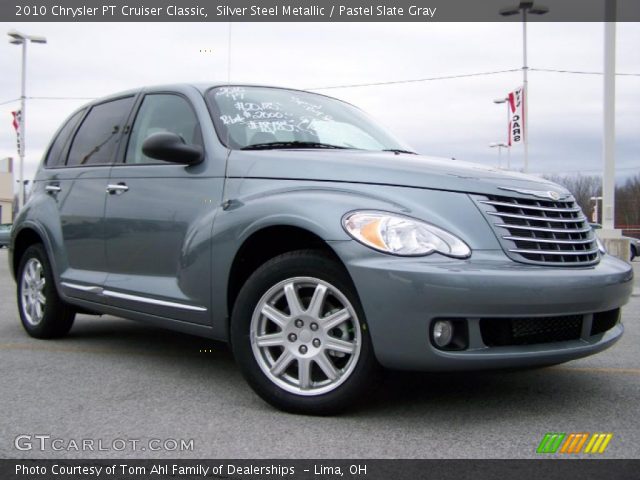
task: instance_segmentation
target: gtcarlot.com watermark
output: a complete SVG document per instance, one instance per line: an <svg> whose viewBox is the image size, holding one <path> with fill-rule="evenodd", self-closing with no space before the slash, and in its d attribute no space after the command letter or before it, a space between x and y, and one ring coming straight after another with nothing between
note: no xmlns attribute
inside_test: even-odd
<svg viewBox="0 0 640 480"><path fill-rule="evenodd" d="M178 452L194 451L194 439L154 438L141 439L137 438L117 438L111 439L79 438L61 438L46 434L20 434L14 438L14 448L20 451L59 452L101 452L146 451L157 452L161 451Z"/></svg>

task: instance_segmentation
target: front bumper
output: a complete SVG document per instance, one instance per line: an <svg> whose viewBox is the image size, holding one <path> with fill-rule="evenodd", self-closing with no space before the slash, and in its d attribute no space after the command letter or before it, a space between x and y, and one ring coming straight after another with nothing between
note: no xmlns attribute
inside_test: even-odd
<svg viewBox="0 0 640 480"><path fill-rule="evenodd" d="M352 240L330 243L351 275L363 307L377 359L384 366L390 368L431 371L486 369L531 366L558 363L594 354L614 344L622 336L623 328L620 322L603 333L591 335L592 314L617 309L627 302L632 290L633 274L629 265L609 255L604 255L599 264L588 267L550 267L521 264L507 258L501 250L475 251L469 260L457 260L437 255L415 258L396 257L374 252ZM525 345L487 346L483 341L480 329L480 319L493 318L554 317L583 314L584 326L578 339ZM433 346L429 338L429 328L434 318L463 318L468 326L469 347L461 351L442 351Z"/></svg>

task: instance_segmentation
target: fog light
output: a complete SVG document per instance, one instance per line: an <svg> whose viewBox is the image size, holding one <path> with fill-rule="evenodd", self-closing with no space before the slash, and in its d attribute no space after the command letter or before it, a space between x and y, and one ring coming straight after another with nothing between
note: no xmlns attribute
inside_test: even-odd
<svg viewBox="0 0 640 480"><path fill-rule="evenodd" d="M439 320L434 323L433 328L433 340L436 345L437 346L442 348L447 346L451 342L453 338L453 325L451 321L445 320Z"/></svg>

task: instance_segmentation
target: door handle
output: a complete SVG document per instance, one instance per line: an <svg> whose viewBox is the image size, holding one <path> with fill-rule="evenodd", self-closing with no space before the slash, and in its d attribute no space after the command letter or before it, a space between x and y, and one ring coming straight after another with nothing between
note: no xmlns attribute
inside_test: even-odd
<svg viewBox="0 0 640 480"><path fill-rule="evenodd" d="M61 187L58 185L51 184L45 186L45 191L50 194L55 194L60 192L61 191Z"/></svg>
<svg viewBox="0 0 640 480"><path fill-rule="evenodd" d="M117 183L119 184L108 184L106 191L107 193L112 194L121 194L126 192L130 189L129 188L126 184L122 183Z"/></svg>

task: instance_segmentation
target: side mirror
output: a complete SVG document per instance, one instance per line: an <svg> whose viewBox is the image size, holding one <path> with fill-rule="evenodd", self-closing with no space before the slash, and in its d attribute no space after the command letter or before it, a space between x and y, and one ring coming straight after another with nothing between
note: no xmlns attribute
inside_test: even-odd
<svg viewBox="0 0 640 480"><path fill-rule="evenodd" d="M193 165L199 163L203 160L203 150L201 146L186 144L180 136L174 133L168 132L161 132L155 133L146 138L142 146L142 150L145 155L151 158L168 162L189 165Z"/></svg>

